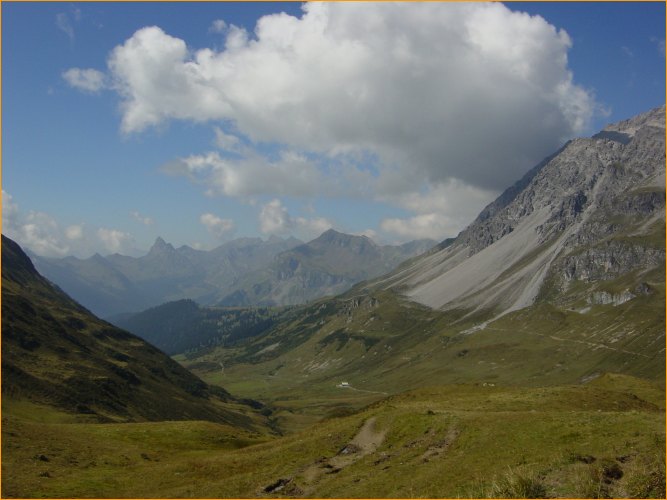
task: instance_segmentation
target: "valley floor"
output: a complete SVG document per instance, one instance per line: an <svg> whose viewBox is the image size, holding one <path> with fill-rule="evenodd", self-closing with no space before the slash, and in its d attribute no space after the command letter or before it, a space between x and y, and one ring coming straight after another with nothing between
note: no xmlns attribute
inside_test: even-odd
<svg viewBox="0 0 667 500"><path fill-rule="evenodd" d="M86 423L79 418L22 401L3 400L2 497L156 497L169 498L280 497L285 496L314 497L665 497L665 393L661 388L635 377L607 374L585 385L529 388L500 387L487 384L463 384L420 389L382 399L351 415L326 419L302 431L280 437L243 431L210 422L175 422L120 424Z"/></svg>

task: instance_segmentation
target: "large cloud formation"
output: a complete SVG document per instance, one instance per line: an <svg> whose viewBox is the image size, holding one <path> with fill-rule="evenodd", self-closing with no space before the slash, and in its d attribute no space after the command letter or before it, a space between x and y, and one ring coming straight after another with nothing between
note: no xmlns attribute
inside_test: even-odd
<svg viewBox="0 0 667 500"><path fill-rule="evenodd" d="M213 156L193 156L180 165L190 171L208 168L218 191L233 196L256 190L235 174L246 169L265 171L280 190L267 195L315 193L322 184L318 169L335 185L338 173L331 171L331 165L348 165L344 179L356 175L366 181L371 172L373 195L383 199L398 198L458 181L486 193L495 193L521 176L524 172L571 137L585 130L596 106L593 94L575 84L566 59L571 39L540 17L512 11L500 3L316 3L304 4L301 18L282 13L259 18L253 35L233 25L219 24L226 37L224 50L190 49L185 41L165 33L160 27L145 27L113 50L108 59L110 86L121 96L122 132L133 134L174 119L231 125L231 134L216 128L216 135L223 145L238 147L238 134L249 144L279 144L296 155L277 162L260 161L256 158L232 161ZM326 159L327 168L307 166L303 152Z"/></svg>
<svg viewBox="0 0 667 500"><path fill-rule="evenodd" d="M281 13L260 18L253 37L233 26L227 34L225 51L206 49L190 52L184 41L166 34L158 27L143 28L112 52L108 64L123 100L123 131L136 132L169 119L206 120L231 120L254 141L276 142L328 153L364 149L378 153L385 162L409 164L432 180L454 177L485 187L502 187L507 181L507 169L521 169L583 127L592 113L593 97L573 83L566 61L571 39L539 17L513 12L499 4L308 3L301 19Z"/></svg>

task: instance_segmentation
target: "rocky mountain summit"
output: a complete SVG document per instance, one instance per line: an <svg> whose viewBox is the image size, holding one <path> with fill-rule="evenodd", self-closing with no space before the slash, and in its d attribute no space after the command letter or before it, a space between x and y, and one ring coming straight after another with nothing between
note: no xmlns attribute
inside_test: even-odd
<svg viewBox="0 0 667 500"><path fill-rule="evenodd" d="M379 281L380 287L398 289L407 298L434 308L492 309L501 314L532 305L539 296L547 296L565 303L590 298L594 292L603 292L604 286L626 286L629 293L649 293L650 287L642 281L642 276L664 263L665 191L665 106L610 126L592 137L572 140L558 152L541 163L481 212L477 219L454 240L441 245L442 249ZM608 283L626 276L627 283Z"/></svg>

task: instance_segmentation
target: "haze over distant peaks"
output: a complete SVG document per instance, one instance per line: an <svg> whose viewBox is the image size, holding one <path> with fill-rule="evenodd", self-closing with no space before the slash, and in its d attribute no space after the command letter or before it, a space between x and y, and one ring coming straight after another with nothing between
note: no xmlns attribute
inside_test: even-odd
<svg viewBox="0 0 667 500"><path fill-rule="evenodd" d="M44 275L97 314L106 317L121 313L135 312L167 302L182 299L192 299L203 305L219 304L234 305L281 305L298 303L325 295L344 291L359 280L371 278L390 270L401 261L427 250L436 243L430 240L422 240L397 247L380 247L365 237L348 235L330 229L307 245L293 237L284 239L273 235L266 241L259 238L238 238L209 251L196 250L186 245L176 248L159 236L146 255L137 258L116 254L105 257L98 255L85 259L70 257L55 259L33 256L35 264ZM307 274L308 278L283 284L287 275L279 270L285 261L304 252L319 254L317 259L297 257L301 263L300 276ZM295 254L281 255L300 246L304 247ZM346 249L345 255L335 253L334 248ZM255 291L248 293L248 286Z"/></svg>

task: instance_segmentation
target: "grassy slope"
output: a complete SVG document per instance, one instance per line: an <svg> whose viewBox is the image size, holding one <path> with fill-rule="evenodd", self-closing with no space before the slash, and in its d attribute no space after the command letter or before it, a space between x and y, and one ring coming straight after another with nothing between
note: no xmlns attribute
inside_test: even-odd
<svg viewBox="0 0 667 500"><path fill-rule="evenodd" d="M631 377L605 375L584 386L525 388L468 384L426 388L391 397L350 416L329 419L308 430L270 441L251 433L244 434L223 425L203 422L174 422L127 424L101 424L73 423L70 416L19 405L3 416L15 425L3 425L3 497L247 497L280 496L352 497L556 496L664 496L664 392L654 385ZM367 453L339 454L369 419L374 417L381 443ZM265 489L283 479L281 491L266 494Z"/></svg>

